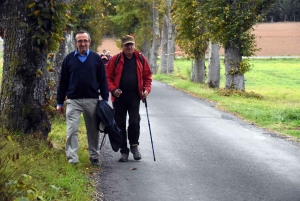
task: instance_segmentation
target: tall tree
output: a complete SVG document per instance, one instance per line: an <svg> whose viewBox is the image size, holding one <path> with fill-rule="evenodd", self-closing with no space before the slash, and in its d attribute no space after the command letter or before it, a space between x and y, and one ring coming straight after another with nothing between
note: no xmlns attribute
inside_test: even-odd
<svg viewBox="0 0 300 201"><path fill-rule="evenodd" d="M167 15L164 15L163 19L162 20L161 41L161 45L160 66L160 72L164 74L170 73L168 71L168 63L167 59L168 51L168 28Z"/></svg>
<svg viewBox="0 0 300 201"><path fill-rule="evenodd" d="M166 0L166 6L164 9L166 10L164 16L162 20L162 28L161 49L161 65L160 63L161 69L161 73L173 73L174 71L174 64L175 44L175 28L173 22L172 24L171 9L171 0Z"/></svg>
<svg viewBox="0 0 300 201"><path fill-rule="evenodd" d="M49 86L47 80L47 76L46 59L48 52L57 49L59 43L63 40L62 35L66 21L66 5L57 0L44 1L38 4L35 0L27 1L9 0L11 1L0 1L0 11L1 17L0 26L6 30L6 34L4 38L4 53L3 76L0 97L0 123L3 128L9 131L18 131L24 133L34 133L47 136L50 129L50 124L46 110L49 105Z"/></svg>
<svg viewBox="0 0 300 201"><path fill-rule="evenodd" d="M288 21L290 15L291 17L293 14L293 7L290 5L293 5L293 1L295 0L279 0L278 2L279 4L282 16L284 22Z"/></svg>
<svg viewBox="0 0 300 201"><path fill-rule="evenodd" d="M103 0L99 1L89 0L73 0L73 6L71 11L73 16L76 18L76 22L73 23L73 30L76 31L80 30L84 30L88 31L92 39L91 46L90 44L90 49L96 51L99 44L100 45L101 44L102 36L106 33L107 27L107 18L106 14L113 9L111 8L111 3L106 2L108 1Z"/></svg>
<svg viewBox="0 0 300 201"><path fill-rule="evenodd" d="M172 1L171 0L167 0L167 18L168 36L168 46L167 61L167 65L168 73L173 73L174 71L174 67L175 49L175 26L173 23L171 15L171 9L172 9L171 5Z"/></svg>
<svg viewBox="0 0 300 201"><path fill-rule="evenodd" d="M205 83L205 52L207 48L208 44L208 38L205 34L204 23L200 20L199 3L197 0L176 0L173 5L173 12L172 16L176 25L176 32L177 30L176 39L177 43L184 51L195 59L194 66L193 66L191 78L193 82L201 83Z"/></svg>
<svg viewBox="0 0 300 201"><path fill-rule="evenodd" d="M220 42L225 49L225 67L226 81L225 85L226 89L245 90L244 73L250 70L251 67L247 61L242 59L243 56L248 57L254 55L255 51L257 50L255 42L255 36L251 32L253 25L263 18L272 5L277 0L239 0L235 1L223 0L199 0L200 5L201 19L205 23L205 27L209 34L209 38L211 38L213 42Z"/></svg>
<svg viewBox="0 0 300 201"><path fill-rule="evenodd" d="M208 74L208 86L211 88L219 88L220 82L220 59L219 55L220 45L218 44L214 44L210 42L209 45L209 56L208 69L209 67Z"/></svg>
<svg viewBox="0 0 300 201"><path fill-rule="evenodd" d="M111 26L114 27L114 35L118 38L124 35L129 34L134 36L136 41L136 48L140 51L146 56L149 62L151 53L150 53L152 42L153 29L152 16L152 10L153 4L152 0L139 1L131 0L117 0L115 2L116 14L109 17L109 21L112 22Z"/></svg>
<svg viewBox="0 0 300 201"><path fill-rule="evenodd" d="M74 31L69 30L64 33L64 41L60 43L59 50L56 54L53 53L48 55L47 62L50 68L54 68L51 70L49 70L53 73L50 73L48 79L48 83L50 83L50 89L51 89L50 93L51 97L50 102L52 106L56 107L56 96L57 88L60 76L61 68L64 59L67 54L75 50L75 46ZM55 55L53 58L50 56ZM55 111L56 112L55 108L53 108Z"/></svg>
<svg viewBox="0 0 300 201"><path fill-rule="evenodd" d="M160 36L159 21L158 6L158 2L155 0L153 0L152 17L153 29L152 44L150 53L150 57L149 61L151 69L153 74L157 73L158 69L157 61L158 55L158 51L160 44Z"/></svg>

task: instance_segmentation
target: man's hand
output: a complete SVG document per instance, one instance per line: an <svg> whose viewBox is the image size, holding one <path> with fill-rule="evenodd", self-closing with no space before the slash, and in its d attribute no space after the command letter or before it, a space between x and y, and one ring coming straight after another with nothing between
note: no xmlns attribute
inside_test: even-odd
<svg viewBox="0 0 300 201"><path fill-rule="evenodd" d="M57 106L57 110L59 114L63 114L64 110L64 107L62 106Z"/></svg>
<svg viewBox="0 0 300 201"><path fill-rule="evenodd" d="M147 90L143 90L142 92L142 96L145 98L149 97L148 96L148 91Z"/></svg>
<svg viewBox="0 0 300 201"><path fill-rule="evenodd" d="M114 90L114 95L115 97L119 97L122 93L122 90L121 89L118 89Z"/></svg>

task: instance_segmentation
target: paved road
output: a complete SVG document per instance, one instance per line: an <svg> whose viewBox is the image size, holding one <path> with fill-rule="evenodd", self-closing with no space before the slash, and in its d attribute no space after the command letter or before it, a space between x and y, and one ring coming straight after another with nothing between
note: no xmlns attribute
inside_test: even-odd
<svg viewBox="0 0 300 201"><path fill-rule="evenodd" d="M99 179L100 185L98 191L104 193L104 201L184 201L188 200L207 201L300 201L300 147L295 143L278 137L254 126L244 122L232 115L218 110L211 103L197 98L154 80L153 90L148 99L148 108L156 158L155 163L152 154L148 124L144 104L141 105L141 134L140 145L143 158L141 161L134 161L131 154L129 162L123 163L116 162L121 154L112 152L108 140L102 150L102 169Z"/></svg>

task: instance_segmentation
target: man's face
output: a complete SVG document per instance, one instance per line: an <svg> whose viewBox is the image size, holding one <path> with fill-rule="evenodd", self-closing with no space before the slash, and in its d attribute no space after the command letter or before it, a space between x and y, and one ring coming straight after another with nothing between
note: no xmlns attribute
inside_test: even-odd
<svg viewBox="0 0 300 201"><path fill-rule="evenodd" d="M128 43L124 45L122 45L123 51L125 54L126 55L130 55L134 53L135 45L134 43Z"/></svg>
<svg viewBox="0 0 300 201"><path fill-rule="evenodd" d="M86 53L89 48L90 44L90 40L87 33L80 33L76 35L76 46L78 50L79 54L83 55L84 54Z"/></svg>

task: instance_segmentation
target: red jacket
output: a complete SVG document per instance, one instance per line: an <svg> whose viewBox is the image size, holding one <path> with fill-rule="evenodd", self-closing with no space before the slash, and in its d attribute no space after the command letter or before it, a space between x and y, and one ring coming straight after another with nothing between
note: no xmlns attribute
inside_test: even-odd
<svg viewBox="0 0 300 201"><path fill-rule="evenodd" d="M139 93L142 100L145 99L141 96L143 87L150 93L151 89L152 77L152 73L148 63L144 55L142 55L144 59L144 67L140 60L139 54L141 54L139 52L135 50L134 53L135 55L137 68L138 86ZM106 68L106 72L109 91L111 92L119 87L123 69L124 59L124 55L122 51L120 59L116 67L113 65L115 65L115 61L118 55L118 54L114 55L109 61ZM115 99L115 98L112 94L111 99L113 103Z"/></svg>

